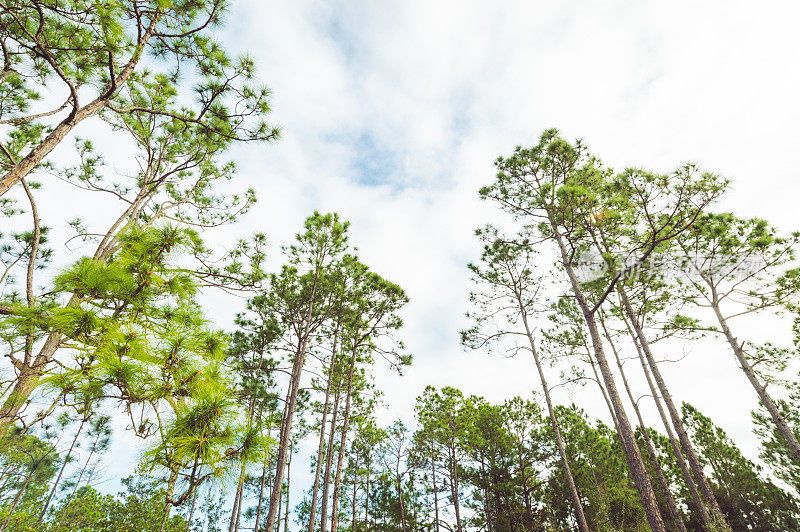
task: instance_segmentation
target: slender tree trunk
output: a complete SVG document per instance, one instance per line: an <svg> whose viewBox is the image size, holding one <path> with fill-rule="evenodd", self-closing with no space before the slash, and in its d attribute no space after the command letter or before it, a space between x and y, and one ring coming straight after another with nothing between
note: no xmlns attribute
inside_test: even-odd
<svg viewBox="0 0 800 532"><path fill-rule="evenodd" d="M237 486L231 520L229 527L229 532L238 532L242 506L242 502L245 478L246 474L246 461L243 455ZM247 427L249 431L252 428L255 405L255 398L251 397L248 408L248 418ZM260 369L261 362L259 362L259 367Z"/></svg>
<svg viewBox="0 0 800 532"><path fill-rule="evenodd" d="M341 474L346 446L346 440L348 431L352 399L353 378L356 360L356 350L354 347L349 367L345 409L338 456L337 465L334 483L331 522L332 522L331 531L336 532L338 527L338 508Z"/></svg>
<svg viewBox="0 0 800 532"><path fill-rule="evenodd" d="M278 511L283 483L283 477L287 459L287 449L290 437L300 384L310 330L320 272L318 263L309 301L309 305L301 335L298 339L298 346L292 370L289 389L289 395L281 425L279 448L276 459L276 470L270 500L270 506L266 521L266 532L272 532L279 517Z"/></svg>
<svg viewBox="0 0 800 532"><path fill-rule="evenodd" d="M635 313L624 289L618 285L618 292L626 313L639 341L641 347L670 416L683 450L702 495L708 504L716 526L721 527L726 530L730 529L712 491L695 451L686 431L679 413L675 406L670 393L665 383L641 326L636 318Z"/></svg>
<svg viewBox="0 0 800 532"><path fill-rule="evenodd" d="M623 317L634 344L649 388L658 412L682 474L690 493L693 504L700 517L704 527L708 529L713 529L713 523L688 465L685 459L680 445L675 435L671 424L663 407L659 393L653 380L648 366L636 335L630 327L627 318Z"/></svg>
<svg viewBox="0 0 800 532"><path fill-rule="evenodd" d="M320 428L320 432L318 444L317 460L315 468L315 476L312 488L312 495L307 532L314 532L316 521L317 500L318 496L320 476L321 476L326 428L327 417L329 405L330 393L334 375L338 334L338 325L334 337L331 360L327 381L325 393L325 398Z"/></svg>
<svg viewBox="0 0 800 532"><path fill-rule="evenodd" d="M558 228L555 223L553 213L548 211L549 222L560 251L562 265L566 272L589 331L595 356L617 417L620 439L634 484L638 491L650 526L653 532L661 532L666 530L659 511L658 504L628 418L621 401L614 379L604 352L593 309L589 305L572 266L568 249Z"/></svg>
<svg viewBox="0 0 800 532"><path fill-rule="evenodd" d="M371 466L369 463L368 465L365 484L365 503L364 526L364 532L368 532L369 528L369 504L370 484L370 480ZM372 458L367 458L370 460Z"/></svg>
<svg viewBox="0 0 800 532"><path fill-rule="evenodd" d="M195 489L194 493L192 497L192 502L188 519L187 523L186 532L190 531L193 520L194 510L195 512L196 500L198 495L199 489ZM258 529L253 529L256 530Z"/></svg>
<svg viewBox="0 0 800 532"><path fill-rule="evenodd" d="M292 457L291 448L289 458L287 462L287 471L286 494L286 504L284 516L284 531L288 532L289 528L288 525L288 521L290 509L290 477Z"/></svg>
<svg viewBox="0 0 800 532"><path fill-rule="evenodd" d="M326 453L326 462L323 483L323 491L320 516L321 522L320 532L327 532L328 514L328 498L330 486L330 479L333 462L333 447L336 431L336 424L338 413L339 402L341 390L341 383L337 383L337 390L334 399L334 404L332 414L328 445Z"/></svg>
<svg viewBox="0 0 800 532"><path fill-rule="evenodd" d="M787 446L796 460L800 461L800 443L798 439L766 389L766 385L761 382L743 350L743 346L733 334L724 316L721 311L715 288L712 285L712 306L723 333L731 348L739 364L762 403L769 413L778 430L783 437Z"/></svg>
<svg viewBox="0 0 800 532"><path fill-rule="evenodd" d="M524 446L520 443L518 448L520 472L522 477L523 497L526 510L526 514L530 524L534 523L534 519L532 511L532 506L527 482L528 480L525 468L523 454Z"/></svg>
<svg viewBox="0 0 800 532"><path fill-rule="evenodd" d="M433 449L431 444L431 460L432 482L434 500L435 522L435 532L439 532L439 513L438 496L438 492L436 480L436 476L435 461Z"/></svg>
<svg viewBox="0 0 800 532"><path fill-rule="evenodd" d="M353 486L351 516L351 532L356 532L356 501L358 481L358 454L359 453L355 452L355 466L353 476Z"/></svg>
<svg viewBox="0 0 800 532"><path fill-rule="evenodd" d="M530 347L535 363L546 402L550 421L561 460L563 472L566 478L570 496L579 530L583 532L589 532L589 528L586 520L578 491L571 472L565 447L550 395L550 391L535 344L532 331L527 318L527 313L520 294L517 294L517 300L520 307L521 315Z"/></svg>
<svg viewBox="0 0 800 532"><path fill-rule="evenodd" d="M67 512L67 510L79 487L85 473L90 463L92 457L95 452L97 445L102 434L102 431L99 431L90 451L86 461L80 472L74 488L63 510L55 529L55 532L59 531ZM169 499L172 495L172 493L168 491L167 498L167 502L165 514L168 514L169 508ZM174 489L174 481L171 481L170 489ZM162 528L160 532L163 532L163 522L162 524Z"/></svg>
<svg viewBox="0 0 800 532"><path fill-rule="evenodd" d="M41 461L39 461L27 474L22 485L18 490L12 503L8 511L9 513L8 517L0 528L0 532L4 532L8 527L14 515L14 513L24 493L27 489L30 480Z"/></svg>
<svg viewBox="0 0 800 532"><path fill-rule="evenodd" d="M488 532L494 532L493 519L490 501L489 488L489 480L486 473L483 454L480 455L480 465L481 467L480 472L481 478L484 484L483 490L484 506L484 512L486 513Z"/></svg>
<svg viewBox="0 0 800 532"><path fill-rule="evenodd" d="M243 461L237 483L237 487L234 500L229 527L229 532L238 532L238 523L241 510L241 500L243 489L245 470L245 465Z"/></svg>
<svg viewBox="0 0 800 532"><path fill-rule="evenodd" d="M270 499L270 506L266 521L266 532L272 532L279 518L278 507L280 503L287 458L287 453L300 384L306 351L306 337L299 344L292 370L289 392L289 399L286 405L281 425L279 444L276 460L275 476Z"/></svg>
<svg viewBox="0 0 800 532"><path fill-rule="evenodd" d="M262 473L259 489L259 494L256 511L254 527L254 531L259 532L260 516L261 518L263 499L263 494L267 472L268 467L269 453L265 453L263 462ZM268 432L268 438L271 434L271 426Z"/></svg>
<svg viewBox="0 0 800 532"><path fill-rule="evenodd" d="M659 486L665 498L668 511L676 529L679 532L686 532L686 528L674 497L664 476L661 464L650 436L648 432L642 416L637 402L634 397L628 382L621 359L615 345L607 328L604 320L601 315L600 321L605 336L610 346L615 357L622 380L629 399L634 410L645 441L647 451L653 464Z"/></svg>
<svg viewBox="0 0 800 532"><path fill-rule="evenodd" d="M401 479L399 473L399 466L396 471L398 498L400 512L401 524L401 528L402 532L406 532L407 528L406 523L405 511L403 499L403 495L401 483Z"/></svg>
<svg viewBox="0 0 800 532"><path fill-rule="evenodd" d="M65 456L61 467L46 501L38 519L43 522L47 510L50 504L62 477L64 471L68 463L75 445L79 437L86 422L87 418L84 417L81 422L68 450Z"/></svg>
<svg viewBox="0 0 800 532"><path fill-rule="evenodd" d="M170 501L173 495L177 479L177 472L172 472L168 483L166 496L165 507L163 512L162 519L160 526L159 532L164 532L168 518L170 513L171 505ZM60 522L59 526L56 528L57 532L60 527ZM62 517L63 520L63 514Z"/></svg>
<svg viewBox="0 0 800 532"><path fill-rule="evenodd" d="M447 451L449 452L451 481L450 483L451 487L451 494L453 499L456 521L456 528L457 532L462 532L459 498L459 484L457 468L457 464L455 456L454 442L451 439L451 448Z"/></svg>

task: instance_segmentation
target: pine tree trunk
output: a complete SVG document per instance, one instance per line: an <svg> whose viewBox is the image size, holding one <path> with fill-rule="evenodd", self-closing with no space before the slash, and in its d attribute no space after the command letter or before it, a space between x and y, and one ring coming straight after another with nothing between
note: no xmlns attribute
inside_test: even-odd
<svg viewBox="0 0 800 532"><path fill-rule="evenodd" d="M147 28L142 31L136 44L135 52L114 78L104 89L100 95L84 106L76 108L56 126L52 130L40 143L35 146L0 179L0 198L4 195L12 186L26 177L71 131L81 121L92 116L105 107L107 103L127 82L139 61L147 43L155 32L156 26L161 17L158 12L154 12L154 16ZM72 97L77 99L77 94L73 93ZM77 105L77 100L73 100L72 104Z"/></svg>
<svg viewBox="0 0 800 532"><path fill-rule="evenodd" d="M661 397L666 406L684 452L700 491L709 506L715 526L720 527L724 530L731 530L719 506L686 431L681 418L675 406L670 393L664 381L641 326L637 320L632 306L624 289L618 285L618 292L627 316L630 321L653 376L660 392Z"/></svg>
<svg viewBox="0 0 800 532"><path fill-rule="evenodd" d="M550 395L550 391L535 344L532 332L528 322L527 315L521 296L517 293L517 298L530 347L535 363L546 402L550 421L561 460L563 472L566 478L570 496L579 530L583 532L589 532L588 524L586 520L578 491L571 472L565 447Z"/></svg>
<svg viewBox="0 0 800 532"><path fill-rule="evenodd" d="M12 503L8 511L9 513L8 517L0 528L0 532L4 532L8 527L13 517L15 511L33 475L38 464L28 472L22 485L18 490Z"/></svg>
<svg viewBox="0 0 800 532"><path fill-rule="evenodd" d="M489 490L489 482L485 470L484 458L481 453L480 462L481 469L480 470L481 479L484 484L483 492L484 504L484 510L487 520L488 532L494 532L493 519L490 501Z"/></svg>
<svg viewBox="0 0 800 532"><path fill-rule="evenodd" d="M337 466L334 483L332 507L331 528L331 532L336 532L338 527L338 508L341 474L346 446L346 441L350 416L352 398L353 378L356 360L356 350L354 347L349 368L345 408L338 455Z"/></svg>
<svg viewBox="0 0 800 532"><path fill-rule="evenodd" d="M43 522L47 510L56 491L73 450L78 438L82 431L87 419L84 417L81 422L68 450L64 458L64 460L51 490L40 514L39 520Z"/></svg>
<svg viewBox="0 0 800 532"><path fill-rule="evenodd" d="M67 512L68 507L72 499L76 494L87 468L96 449L97 445L102 433L99 431L85 463L80 472L74 488L69 498L67 503L62 511L62 514L55 528L55 532L59 531ZM166 508L165 513L168 514L169 508L169 499L172 495L172 493L168 491ZM174 489L174 481L171 476L170 489ZM161 532L163 532L163 523L162 528Z"/></svg>
<svg viewBox="0 0 800 532"><path fill-rule="evenodd" d="M370 483L370 479L371 465L368 465L366 478L365 485L365 503L364 526L364 532L368 532L369 528L369 505Z"/></svg>
<svg viewBox="0 0 800 532"><path fill-rule="evenodd" d="M328 498L330 487L330 479L333 462L333 447L336 431L336 423L338 414L339 402L341 390L341 384L337 382L337 390L335 395L327 450L326 453L326 460L325 471L323 481L323 490L320 517L321 523L320 532L327 532L328 514Z"/></svg>
<svg viewBox="0 0 800 532"><path fill-rule="evenodd" d="M527 483L528 479L526 474L523 456L523 451L524 447L520 444L518 449L520 470L522 478L523 495L526 511L527 518L531 524L534 523L530 494Z"/></svg>
<svg viewBox="0 0 800 532"><path fill-rule="evenodd" d="M353 476L353 486L351 514L351 532L355 532L356 528L356 502L358 479L358 454L356 451L355 456L355 466Z"/></svg>
<svg viewBox="0 0 800 532"><path fill-rule="evenodd" d="M164 532L168 518L170 513L172 496L174 495L174 491L177 479L177 472L172 472L168 483L165 501L165 507L163 512L162 519L159 530L159 532ZM61 527L59 522L59 525L56 530Z"/></svg>
<svg viewBox="0 0 800 532"><path fill-rule="evenodd" d="M289 458L287 462L287 471L286 494L286 503L284 517L284 530L289 532L288 521L290 509L290 477L292 457L291 448Z"/></svg>
<svg viewBox="0 0 800 532"><path fill-rule="evenodd" d="M297 401L306 350L305 346L306 340L304 339L299 344L292 370L289 395L289 399L287 403L281 425L279 444L276 460L275 476L270 497L270 506L266 521L266 532L272 532L279 518L278 507L280 503L283 484L284 472L287 461L287 453Z"/></svg>
<svg viewBox="0 0 800 532"><path fill-rule="evenodd" d="M663 407L659 393L653 380L648 366L636 335L625 318L624 319L636 349L649 388L658 412L682 474L690 493L693 504L705 528L713 529L713 523L688 465L683 455L680 444L674 434L672 426Z"/></svg>
<svg viewBox="0 0 800 532"><path fill-rule="evenodd" d="M327 381L325 393L325 398L320 428L320 432L318 444L317 460L315 468L315 476L312 488L312 495L308 527L306 532L314 532L314 528L316 523L316 512L319 484L322 468L324 445L324 441L331 388L334 374L338 333L338 324L337 331L334 335L331 360Z"/></svg>
<svg viewBox="0 0 800 532"><path fill-rule="evenodd" d="M787 446L796 460L800 461L800 443L793 431L767 391L766 385L761 382L747 358L742 346L734 336L720 308L720 304L716 294L716 290L712 287L712 306L723 333L748 380L756 392L761 402L767 410L776 426L783 437Z"/></svg>
<svg viewBox="0 0 800 532"><path fill-rule="evenodd" d="M52 359L62 339L62 334L55 332L51 332L33 362L29 364L25 363L18 369L19 373L15 380L14 386L10 394L6 397L0 410L0 441L6 436L8 430L20 416L20 412L33 392L38 386L42 374L42 370Z"/></svg>
<svg viewBox="0 0 800 532"><path fill-rule="evenodd" d="M589 305L572 266L568 249L558 228L555 223L553 213L548 211L549 222L559 248L562 264L567 274L575 296L584 317L589 332L593 347L595 359L598 364L617 418L620 439L632 479L642 502L649 525L653 532L663 532L665 529L656 498L629 421L615 384L614 379L604 352L593 309Z"/></svg>
<svg viewBox="0 0 800 532"><path fill-rule="evenodd" d="M686 528L674 497L664 476L661 463L660 462L651 438L648 432L639 408L638 404L633 395L627 379L620 356L606 327L604 321L601 316L600 320L605 336L614 354L621 377L630 402L634 410L645 441L647 451L653 463L659 486L665 498L670 517L675 527L678 532L686 532Z"/></svg>
<svg viewBox="0 0 800 532"><path fill-rule="evenodd" d="M263 493L268 467L269 453L265 453L263 463L261 480L260 481L259 494L256 511L254 527L255 532L259 532L260 517L261 517L263 501ZM271 426L268 432L268 438L271 434Z"/></svg>
<svg viewBox="0 0 800 532"><path fill-rule="evenodd" d="M195 489L192 499L192 502L188 519L187 523L186 532L190 532L196 505L196 500L198 495L199 489ZM256 530L258 529L253 529Z"/></svg>
<svg viewBox="0 0 800 532"><path fill-rule="evenodd" d="M280 503L284 472L287 460L287 453L300 384L310 331L319 277L319 269L317 269L309 298L309 305L301 335L298 339L298 346L292 370L289 389L289 395L281 425L279 446L276 461L276 468L272 491L270 495L270 506L266 521L266 532L272 532L279 518L278 507Z"/></svg>
<svg viewBox="0 0 800 532"><path fill-rule="evenodd" d="M450 455L451 495L453 499L456 521L456 532L462 532L459 498L459 484L457 468L457 464L455 456L454 442L451 439L451 448L448 450Z"/></svg>
<svg viewBox="0 0 800 532"><path fill-rule="evenodd" d="M435 458L434 459L433 449L432 449L431 458L431 462L433 491L434 499L435 521L435 532L439 532L440 528L439 519L438 491L436 481Z"/></svg>

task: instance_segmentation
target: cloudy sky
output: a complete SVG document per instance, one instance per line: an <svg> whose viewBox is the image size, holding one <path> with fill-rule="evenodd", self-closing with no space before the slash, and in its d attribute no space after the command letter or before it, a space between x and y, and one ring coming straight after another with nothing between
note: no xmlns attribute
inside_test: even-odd
<svg viewBox="0 0 800 532"><path fill-rule="evenodd" d="M689 160L734 179L734 188L721 207L743 214L765 216L784 229L797 228L798 166L800 110L800 34L795 27L800 7L790 2L709 1L705 2L545 2L403 1L361 2L244 0L235 2L222 37L230 49L250 52L259 66L260 77L274 90L272 121L282 127L283 139L272 145L238 147L239 183L257 189L260 202L230 234L264 231L272 243L273 265L279 261L277 247L287 242L312 210L337 211L351 222L351 237L366 264L405 288L411 298L403 336L416 361L403 379L378 372L387 405L383 418L410 417L414 399L427 384L449 384L496 401L538 387L530 359L506 360L481 353L464 353L458 342L470 284L464 264L478 256L472 230L498 215L477 200L476 189L493 178L492 160L519 145L534 144L543 128L557 127L569 138L581 137L611 167L641 166L664 172ZM664 368L677 399L692 402L732 434L751 458L758 454L748 415L756 402L725 346L718 342L687 353L683 362ZM595 391L583 390L573 396L594 415L608 418ZM217 321L225 327L242 302L220 298L214 305ZM559 388L555 399L564 403L573 399L568 391ZM713 370L714 386L703 384Z"/></svg>
<svg viewBox="0 0 800 532"><path fill-rule="evenodd" d="M476 189L493 178L492 160L519 144L533 144L544 127L559 127L568 138L581 137L610 167L642 166L666 172L682 162L695 161L734 180L734 188L720 208L766 217L785 229L796 227L800 107L796 102L800 89L800 35L792 27L800 11L786 3L712 2L503 2L429 1L333 3L305 0L290 3L241 1L228 18L226 38L232 47L250 50L260 66L261 77L274 89L274 121L283 128L283 140L271 146L247 147L237 152L242 180L256 187L262 201L239 228L265 230L276 244L287 241L313 209L337 211L352 222L352 239L369 265L405 287L411 298L404 336L417 361L404 379L381 378L391 415L405 415L424 384L450 383L493 399L527 393L536 384L530 360L505 360L463 351L457 342L470 283L464 265L478 253L471 230L497 215L476 199ZM679 399L694 402L754 451L748 413L755 401L738 390L746 384L721 343L716 350L691 353L667 375ZM697 371L716 368L722 381L711 389L697 385Z"/></svg>
<svg viewBox="0 0 800 532"><path fill-rule="evenodd" d="M542 2L411 1L389 2L254 1L239 2L229 16L225 39L233 48L250 51L258 63L262 78L274 91L274 121L283 128L283 140L271 146L247 146L236 153L241 179L258 190L261 203L241 224L239 230L264 230L275 244L287 242L312 210L337 211L352 222L352 240L369 266L405 287L411 298L404 336L416 362L402 379L379 372L387 406L382 418L410 417L414 399L427 384L449 384L493 400L528 394L537 384L531 362L464 352L458 342L470 282L464 265L478 254L471 230L498 215L476 199L476 189L493 178L492 160L517 145L534 144L543 128L557 127L569 138L581 137L611 167L642 166L663 172L689 160L734 179L734 188L720 207L750 216L765 216L784 229L797 227L798 174L800 67L800 35L794 27L800 8L788 2ZM748 413L756 404L745 379L722 343L703 343L690 352L659 354L685 357L679 364L665 365L665 376L677 399L692 402L729 432L752 459L758 453ZM594 389L573 392L557 390L557 401L578 401L594 415L607 419L605 407ZM636 382L638 392L644 394L643 382Z"/></svg>

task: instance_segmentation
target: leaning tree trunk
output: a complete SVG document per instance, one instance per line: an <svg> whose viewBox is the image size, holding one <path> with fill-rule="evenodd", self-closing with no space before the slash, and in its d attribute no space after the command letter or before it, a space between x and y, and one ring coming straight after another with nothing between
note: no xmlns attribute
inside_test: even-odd
<svg viewBox="0 0 800 532"><path fill-rule="evenodd" d="M47 510L50 504L62 477L63 473L70 458L75 445L87 420L85 417L79 426L68 450L64 458L64 460L50 492L39 517L40 522L43 522Z"/></svg>
<svg viewBox="0 0 800 532"><path fill-rule="evenodd" d="M651 529L655 532L664 532L665 528L650 479L643 461L632 429L615 384L614 379L604 352L595 317L595 310L590 307L578 280L571 263L569 251L557 226L552 212L548 211L549 222L560 251L562 265L566 272L575 296L584 317L591 339L595 356L617 417L619 435L622 446L634 484L638 492Z"/></svg>
<svg viewBox="0 0 800 532"><path fill-rule="evenodd" d="M699 515L704 527L708 529L713 529L713 523L688 465L683 455L680 444L674 434L673 428L663 407L659 393L652 378L651 373L635 332L630 327L626 318L623 318L630 334L638 355L650 392L655 404L681 472L690 494L695 510Z"/></svg>
<svg viewBox="0 0 800 532"><path fill-rule="evenodd" d="M654 467L659 486L665 498L668 511L677 531L680 532L686 532L686 528L674 497L664 476L661 464L650 436L648 432L642 416L637 402L634 397L627 379L620 356L606 327L602 316L600 320L606 338L614 354L621 377L630 402L634 410L645 441L646 448Z"/></svg>
<svg viewBox="0 0 800 532"><path fill-rule="evenodd" d="M300 384L300 380L306 352L306 337L299 343L292 371L291 378L289 396L282 421L281 426L279 444L276 462L275 475L270 500L269 510L266 520L265 527L267 532L272 532L279 518L278 507L280 503L284 476L287 460L287 453Z"/></svg>
<svg viewBox="0 0 800 532"><path fill-rule="evenodd" d="M731 530L718 503L687 433L682 420L675 406L670 393L664 381L659 368L650 348L641 326L637 319L634 311L625 291L622 287L618 287L618 292L626 314L633 328L659 390L660 395L666 406L684 452L699 488L710 509L715 527L721 527L725 530Z"/></svg>
<svg viewBox="0 0 800 532"><path fill-rule="evenodd" d="M800 461L800 443L768 392L765 384L761 382L752 365L748 360L742 345L733 334L720 308L720 303L717 297L716 291L712 286L712 306L723 333L747 378L756 392L761 402L767 410L776 426L783 437L789 449L796 460Z"/></svg>
<svg viewBox="0 0 800 532"><path fill-rule="evenodd" d="M584 513L583 508L578 491L571 472L565 446L561 435L560 428L555 413L550 394L550 390L542 368L540 359L538 354L522 300L518 293L517 298L522 315L522 319L530 345L530 349L534 359L547 405L549 418L554 434L556 443L562 463L562 468L567 481L570 496L573 506L578 527L581 532L589 532L589 528Z"/></svg>
<svg viewBox="0 0 800 532"><path fill-rule="evenodd" d="M26 177L72 130L77 124L101 111L111 99L127 82L139 61L147 43L152 38L161 17L161 12L155 12L153 18L147 28L141 32L136 44L136 48L130 59L108 83L100 95L83 107L77 107L77 92L72 93L72 102L76 107L38 144L31 149L26 156L12 166L10 170L0 178L0 198L4 195L12 186Z"/></svg>

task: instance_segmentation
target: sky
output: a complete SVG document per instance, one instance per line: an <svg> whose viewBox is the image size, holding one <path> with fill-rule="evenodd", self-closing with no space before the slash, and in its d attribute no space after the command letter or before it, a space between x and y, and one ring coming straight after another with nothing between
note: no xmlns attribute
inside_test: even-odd
<svg viewBox="0 0 800 532"><path fill-rule="evenodd" d="M237 153L241 181L257 188L261 202L239 226L265 231L274 243L286 243L312 210L336 211L351 222L351 235L365 262L406 289L410 297L403 336L416 361L403 379L380 376L390 415L408 415L414 398L426 384L452 384L494 400L528 392L537 384L530 360L506 360L480 353L465 353L458 342L470 284L466 263L477 258L479 248L471 231L499 214L478 200L476 190L493 179L493 160L520 145L533 145L544 128L558 127L567 138L581 138L610 167L636 166L666 172L689 160L732 179L734 187L718 207L748 216L763 216L786 230L796 227L795 200L800 189L798 174L800 63L796 57L800 36L792 27L800 8L785 3L709 2L569 2L295 2L239 2L228 17L226 42L251 52L264 80L273 90L273 121L282 127L283 138L274 145L242 148ZM678 398L697 404L754 453L748 414L755 401L738 389L746 383L721 343L712 344L709 352L689 353L681 364L665 370ZM698 385L695 372L712 368L719 383L711 389Z"/></svg>
<svg viewBox="0 0 800 532"><path fill-rule="evenodd" d="M450 385L494 401L531 393L538 383L531 360L464 351L459 342L470 285L466 264L478 257L479 247L472 233L476 227L501 217L494 208L477 200L477 188L493 180L493 160L520 145L533 145L544 128L558 127L566 138L581 138L611 168L640 167L666 172L689 160L732 179L734 187L718 207L747 216L763 216L786 231L798 227L800 88L800 32L795 31L800 5L790 2L707 1L637 2L608 1L538 2L415 1L350 2L243 0L234 3L220 37L229 50L249 53L257 63L260 77L273 91L271 121L282 128L282 139L274 144L240 146L231 153L239 168L237 186L256 188L260 203L234 227L225 230L224 238L263 230L269 237L271 266L280 264L279 245L287 243L312 211L337 211L351 223L351 239L370 268L402 286L410 297L402 337L416 361L401 378L379 369L376 375L386 403L381 420L410 419L415 398L426 385ZM749 413L757 401L722 342L702 342L662 371L677 400L691 402L726 430L752 459L758 452ZM592 416L609 417L595 390L555 390L556 402L578 401ZM207 296L214 319L225 328L243 301L221 296ZM766 325L753 321L743 326L757 335ZM86 205L69 205L62 216L81 209Z"/></svg>

